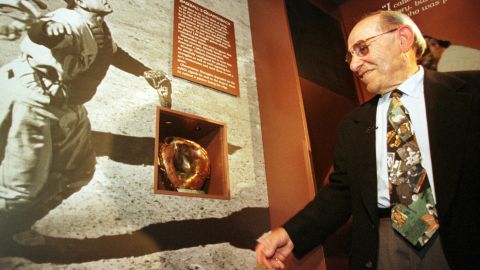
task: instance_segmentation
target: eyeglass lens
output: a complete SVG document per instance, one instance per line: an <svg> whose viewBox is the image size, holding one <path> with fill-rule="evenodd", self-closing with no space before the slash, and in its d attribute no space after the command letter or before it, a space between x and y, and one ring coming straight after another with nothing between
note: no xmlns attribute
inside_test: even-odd
<svg viewBox="0 0 480 270"><path fill-rule="evenodd" d="M354 44L352 49L355 54L360 57L366 56L369 52L369 48L365 41L361 40ZM350 63L353 57L350 51L347 51L345 58L346 63Z"/></svg>

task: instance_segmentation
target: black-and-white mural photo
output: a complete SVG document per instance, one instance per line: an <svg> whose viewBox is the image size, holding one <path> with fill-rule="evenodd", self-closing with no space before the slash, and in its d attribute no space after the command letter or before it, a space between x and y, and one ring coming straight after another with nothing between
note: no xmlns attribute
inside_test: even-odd
<svg viewBox="0 0 480 270"><path fill-rule="evenodd" d="M250 32L247 1L195 1L200 5L221 14L236 24L235 32L240 96L236 97L172 75L172 46L174 1L40 0L0 0L0 269L255 269L255 238L268 228L268 207ZM230 180L227 187L231 196L227 199L169 195L154 193L156 112L159 107L225 123L228 129L228 137L224 139L228 165L222 167ZM188 164L196 164L193 158Z"/></svg>

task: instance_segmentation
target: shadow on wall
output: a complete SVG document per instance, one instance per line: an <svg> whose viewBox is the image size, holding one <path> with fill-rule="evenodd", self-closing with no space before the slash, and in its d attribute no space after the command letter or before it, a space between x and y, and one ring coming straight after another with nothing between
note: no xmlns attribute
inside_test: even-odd
<svg viewBox="0 0 480 270"><path fill-rule="evenodd" d="M1 243L0 257L22 257L37 263L47 263L64 264L77 263L107 259L140 256L162 251L175 250L203 245L223 243L227 242L238 248L253 250L256 244L256 238L269 228L268 208L245 208L225 218L213 218L198 220L173 221L160 224L153 224L131 234L108 236L92 239L70 239L50 237L44 237L41 244L31 246L21 245L12 240L6 243Z"/></svg>
<svg viewBox="0 0 480 270"><path fill-rule="evenodd" d="M154 165L154 155L155 139L148 137L137 137L121 135L96 131L92 131L92 143L95 150L96 156L106 156L115 161L133 165Z"/></svg>
<svg viewBox="0 0 480 270"><path fill-rule="evenodd" d="M147 137L135 137L109 133L96 131L92 131L92 143L96 153L96 156L106 156L115 161L132 165L154 165L154 156L155 138ZM231 144L228 144L228 154L230 155L242 148Z"/></svg>

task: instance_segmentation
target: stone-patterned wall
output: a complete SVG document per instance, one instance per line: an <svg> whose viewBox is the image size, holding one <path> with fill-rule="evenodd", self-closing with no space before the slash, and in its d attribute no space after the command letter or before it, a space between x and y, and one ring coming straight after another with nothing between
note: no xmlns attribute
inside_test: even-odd
<svg viewBox="0 0 480 270"><path fill-rule="evenodd" d="M153 194L154 164L132 164L121 159L112 158L111 154L98 154L96 172L90 183L68 198L33 225L34 235L23 245L12 248L9 256L0 257L0 269L255 269L254 246L256 237L268 228L268 205L256 84L247 0L195 0L194 2L234 21L240 86L240 97L235 97L182 79L171 77L173 19L173 0L110 1L115 11L106 18L116 43L134 57L152 68L164 70L172 81L172 109L226 123L229 149L228 159L231 200L221 200ZM135 77L111 66L94 99L86 104L94 134L106 134L128 138L134 144L140 137L151 145L155 135L155 112L158 101L157 93L140 77ZM18 42L0 41L0 64L4 64L18 54ZM44 0L51 10L65 5L62 0ZM144 153L153 157L154 149L144 148ZM122 145L118 145L109 152L122 151Z"/></svg>

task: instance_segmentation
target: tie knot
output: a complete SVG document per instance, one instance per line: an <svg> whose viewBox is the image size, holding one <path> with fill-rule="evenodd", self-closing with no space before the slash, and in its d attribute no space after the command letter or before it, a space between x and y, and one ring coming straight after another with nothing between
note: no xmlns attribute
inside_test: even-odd
<svg viewBox="0 0 480 270"><path fill-rule="evenodd" d="M400 98L403 94L403 92L401 90L397 89L396 89L392 91L391 96L393 98Z"/></svg>

